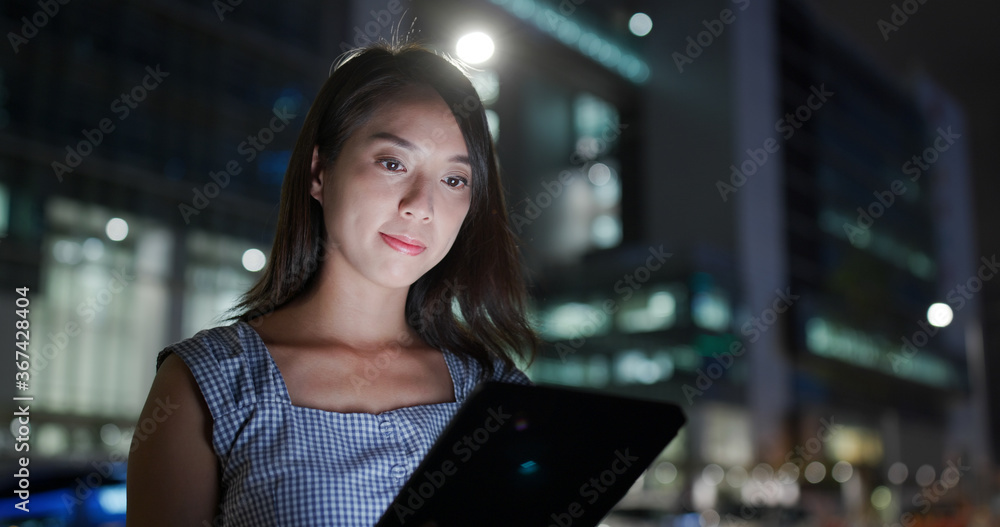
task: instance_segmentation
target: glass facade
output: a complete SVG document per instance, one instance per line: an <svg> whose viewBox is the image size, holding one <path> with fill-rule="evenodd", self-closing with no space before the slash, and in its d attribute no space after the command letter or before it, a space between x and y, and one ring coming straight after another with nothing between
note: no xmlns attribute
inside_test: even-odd
<svg viewBox="0 0 1000 527"><path fill-rule="evenodd" d="M819 37L796 8L781 9L781 49L783 124L786 149L789 258L793 287L804 299L793 307L793 333L798 349L946 390L962 389L967 375L960 354L941 349L935 341L910 356L900 338L921 330L928 308L936 299L937 262L930 184L935 176L932 165L923 170L911 160L933 142L913 94L881 77L831 40Z"/></svg>
<svg viewBox="0 0 1000 527"><path fill-rule="evenodd" d="M130 419L139 413L154 372L149 366L156 350L165 339L168 299L171 239L168 233L153 221L130 217L130 236L120 241L111 241L105 233L107 222L116 215L116 211L55 196L46 203L47 232L42 244L41 278L32 312L34 327L41 329L35 334L43 337L33 343L37 350L32 372L38 408L56 414L66 414L108 419Z"/></svg>
<svg viewBox="0 0 1000 527"><path fill-rule="evenodd" d="M338 9L312 2L238 8L218 14L210 5L193 2L152 5L98 1L63 7L31 39L0 59L0 220L0 259L5 287L30 286L34 353L31 389L44 422L37 433L39 460L124 453L153 376L156 355L165 345L222 322L222 315L257 277L241 261L248 248L268 252L275 206L292 145L311 98L338 53L321 28L344 33ZM0 7L0 20L17 29L38 7L37 3L13 2ZM303 18L327 23L301 25ZM5 436L0 443L10 447L12 438Z"/></svg>

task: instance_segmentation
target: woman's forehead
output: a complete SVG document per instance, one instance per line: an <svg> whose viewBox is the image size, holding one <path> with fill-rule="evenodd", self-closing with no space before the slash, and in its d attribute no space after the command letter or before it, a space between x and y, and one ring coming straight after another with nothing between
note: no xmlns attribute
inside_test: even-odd
<svg viewBox="0 0 1000 527"><path fill-rule="evenodd" d="M367 142L379 139L394 143L398 146L410 149L429 150L446 147L458 150L455 154L468 155L464 139L456 118L440 95L430 87L413 87L388 99L379 106L361 128L355 133L355 139Z"/></svg>

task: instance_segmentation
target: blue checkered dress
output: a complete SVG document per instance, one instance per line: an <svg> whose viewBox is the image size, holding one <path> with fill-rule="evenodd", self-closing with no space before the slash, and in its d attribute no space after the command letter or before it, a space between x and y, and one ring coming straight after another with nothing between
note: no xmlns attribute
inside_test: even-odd
<svg viewBox="0 0 1000 527"><path fill-rule="evenodd" d="M485 375L475 361L443 352L455 389L455 402L400 408L379 414L331 412L293 405L277 367L256 331L246 322L205 330L158 353L157 369L169 352L177 353L194 375L214 420L212 443L221 465L221 517L212 526L372 526L378 520L469 393ZM492 378L503 382L531 383L519 370L498 371Z"/></svg>

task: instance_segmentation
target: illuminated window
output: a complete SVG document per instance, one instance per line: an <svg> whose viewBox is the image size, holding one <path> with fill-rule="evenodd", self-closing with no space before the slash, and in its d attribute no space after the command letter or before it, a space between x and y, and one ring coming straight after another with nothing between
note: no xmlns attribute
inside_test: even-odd
<svg viewBox="0 0 1000 527"><path fill-rule="evenodd" d="M589 251L614 247L621 243L623 230L621 218L621 186L620 163L615 155L620 132L618 111L613 106L598 97L584 93L575 98L572 105L574 138L573 164L555 178L560 196L557 203L552 195L536 196L537 207L547 207L552 203L556 218L555 230L558 234L547 241L544 251L551 259L570 263Z"/></svg>
<svg viewBox="0 0 1000 527"><path fill-rule="evenodd" d="M253 247L248 242L232 237L198 230L191 233L187 238L188 260L184 269L185 279L183 335L193 335L199 330L222 325L227 311L231 308L242 294L246 292L258 277L258 273L249 271L244 265L244 255L251 249L261 250L265 255L269 251Z"/></svg>
<svg viewBox="0 0 1000 527"><path fill-rule="evenodd" d="M583 222L590 227L588 248L602 249L617 246L622 240L622 228L620 207L621 193L621 182L619 176L620 164L614 155L620 132L618 111L611 104L591 94L584 93L577 96L573 103L574 128L576 135L576 153L582 159L588 160L581 173L586 184L579 187L586 190L579 196L580 205L577 209Z"/></svg>
<svg viewBox="0 0 1000 527"><path fill-rule="evenodd" d="M495 143L499 140L499 133L500 127L499 114L492 108L499 99L500 89L500 81L499 76L496 71L487 69L485 70L473 70L469 72L471 81L485 108L485 112L490 132Z"/></svg>
<svg viewBox="0 0 1000 527"><path fill-rule="evenodd" d="M51 413L114 418L133 418L141 409L154 373L155 356L165 343L168 320L168 264L171 260L172 247L169 232L155 223L105 208L62 198L52 198L46 204L45 212L48 228L42 243L41 277L38 291L32 302L32 327L38 329L33 340L32 385L39 408ZM129 235L120 241L111 240L106 233L108 222L114 218L123 218L129 225Z"/></svg>
<svg viewBox="0 0 1000 527"><path fill-rule="evenodd" d="M586 338L596 335L603 335L608 333L610 329L610 318L601 308L599 304L590 304L574 302L556 304L541 314L541 333L546 338L555 340L566 339Z"/></svg>
<svg viewBox="0 0 1000 527"><path fill-rule="evenodd" d="M679 308L679 303L685 300L684 291L678 286L653 285L633 294L627 301L623 302L621 308L616 315L616 324L622 333L641 333L668 329L675 325Z"/></svg>

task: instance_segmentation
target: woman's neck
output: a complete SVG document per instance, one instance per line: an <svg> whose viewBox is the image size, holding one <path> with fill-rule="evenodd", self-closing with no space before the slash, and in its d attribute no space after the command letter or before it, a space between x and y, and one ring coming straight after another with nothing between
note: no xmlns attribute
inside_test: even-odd
<svg viewBox="0 0 1000 527"><path fill-rule="evenodd" d="M406 324L405 309L408 288L387 288L371 282L362 277L349 274L348 266L338 265L328 259L317 272L314 283L308 292L303 293L274 313L280 320L281 328L270 328L279 332L285 342L307 345L338 345L360 350L373 350L399 346L408 347L421 340L415 331Z"/></svg>

